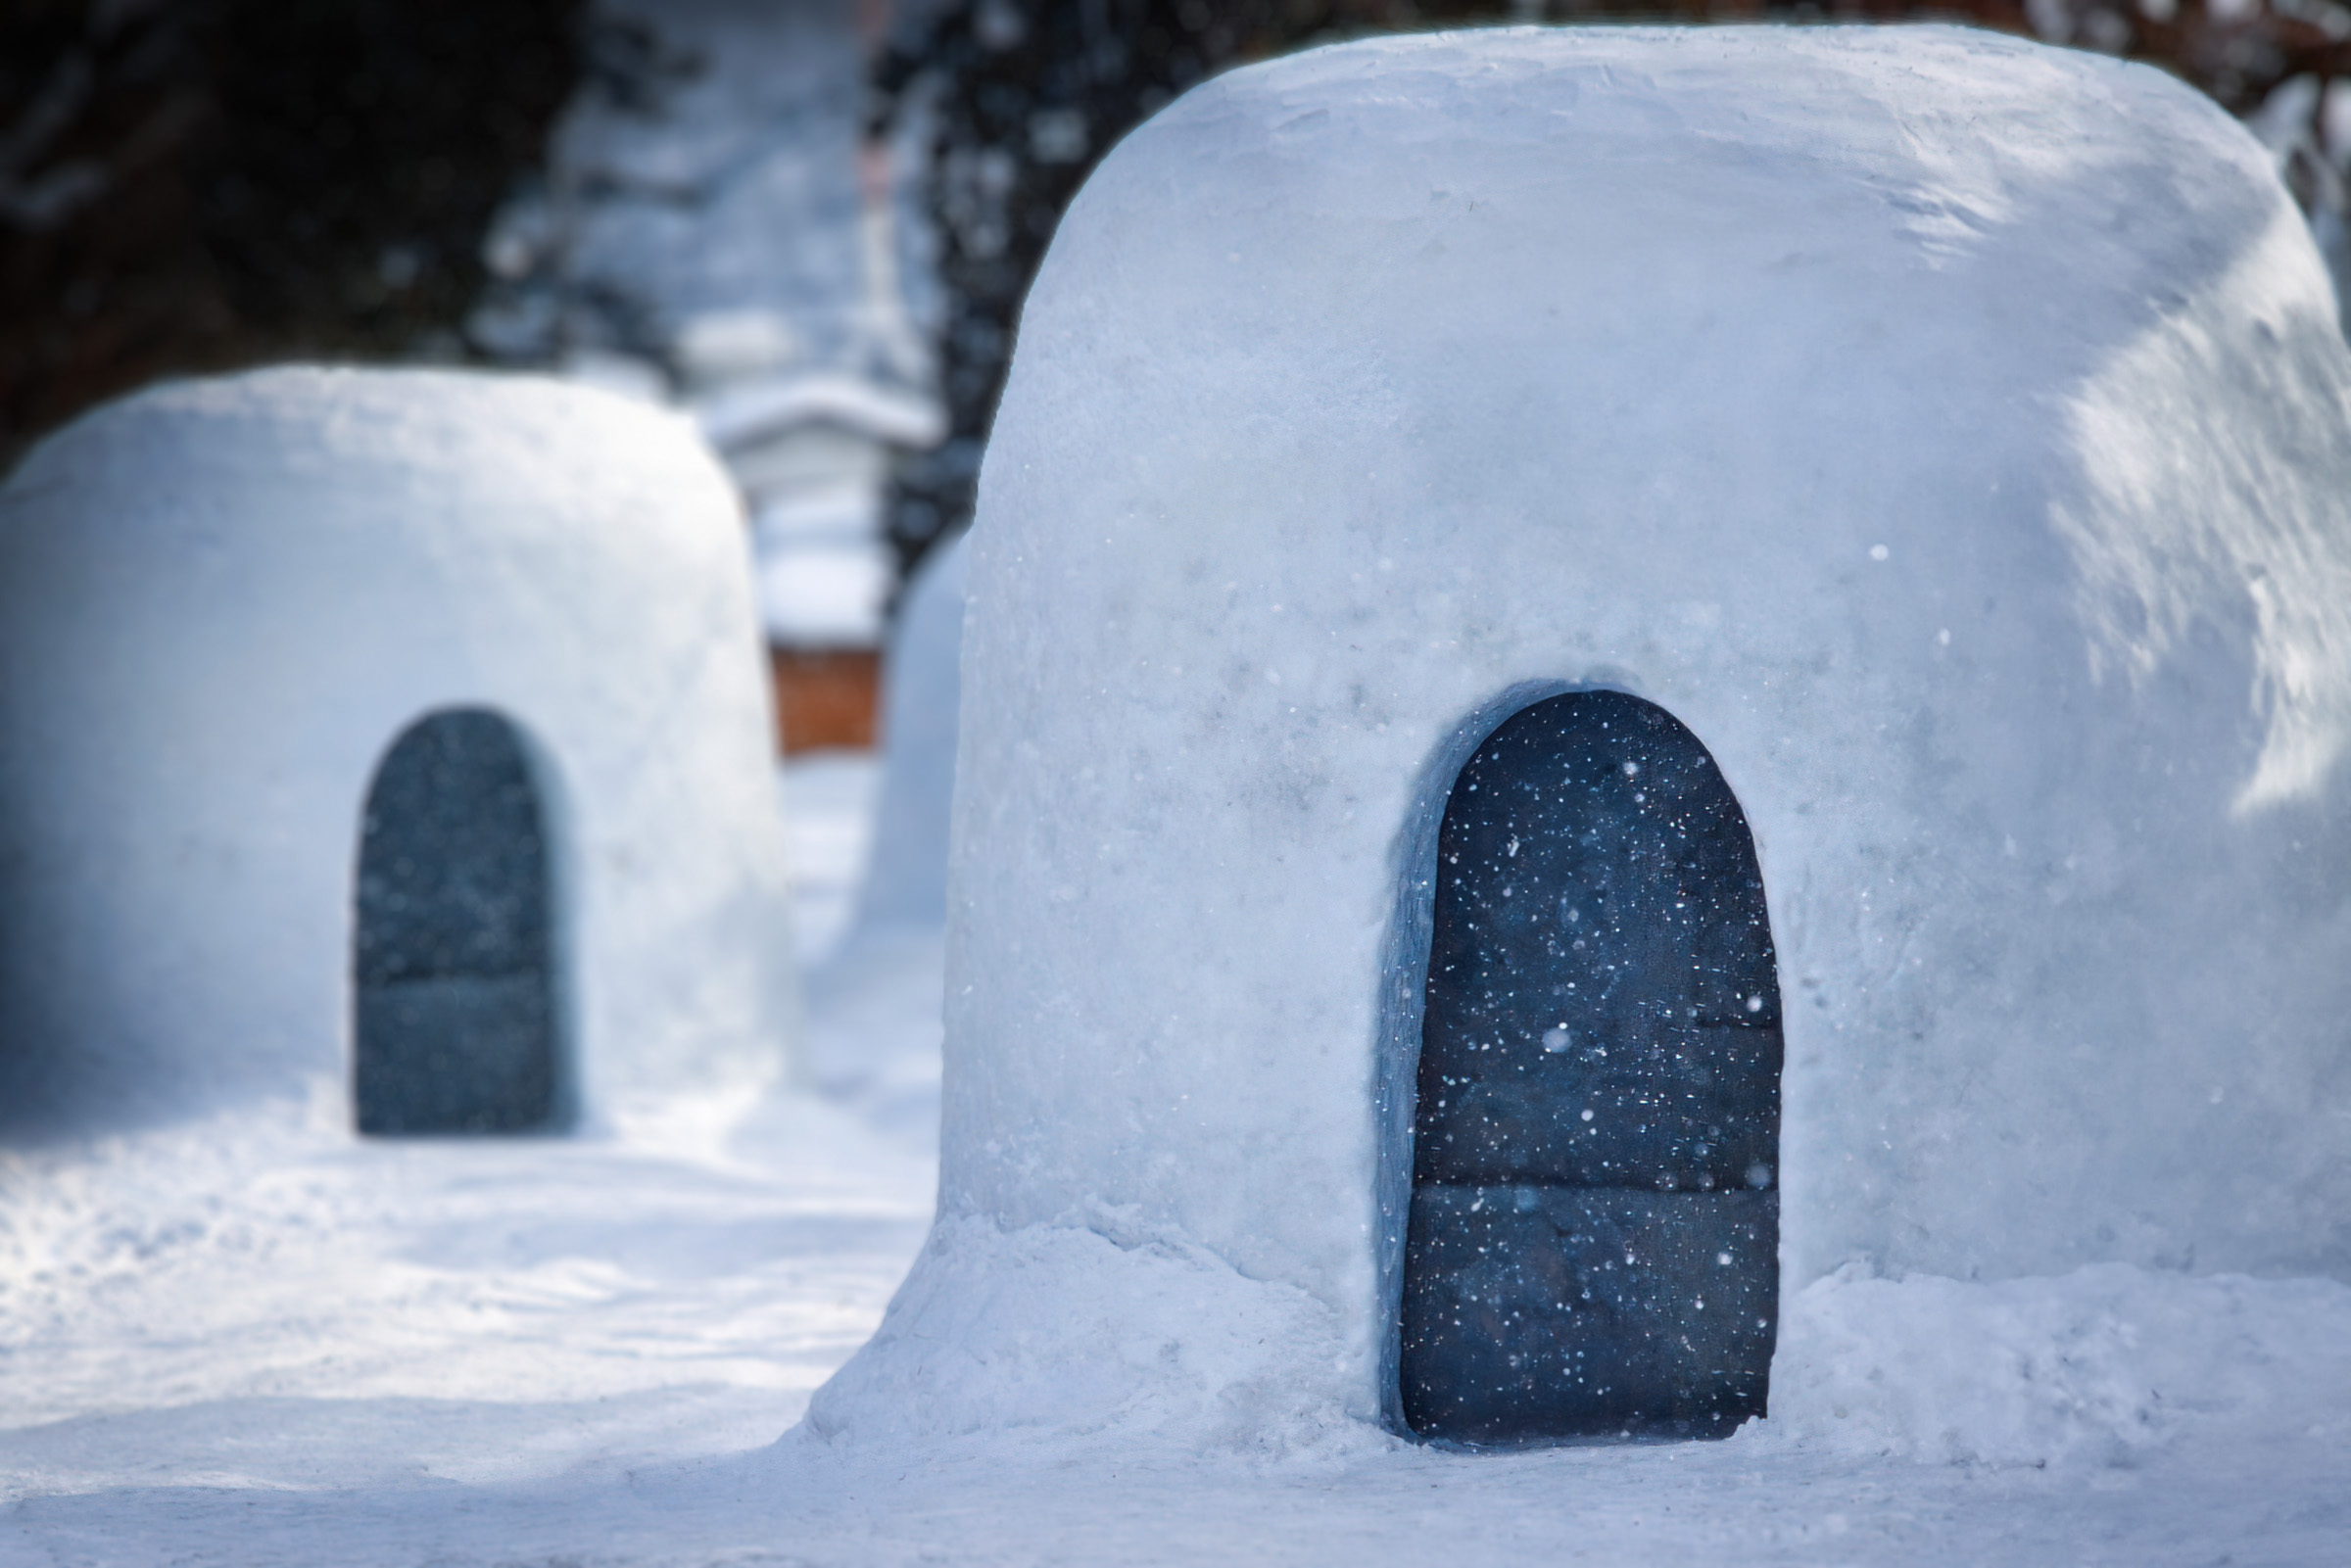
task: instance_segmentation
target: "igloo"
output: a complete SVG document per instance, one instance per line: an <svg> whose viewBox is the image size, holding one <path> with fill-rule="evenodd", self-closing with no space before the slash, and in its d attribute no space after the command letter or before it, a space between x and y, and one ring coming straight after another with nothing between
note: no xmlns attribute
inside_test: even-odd
<svg viewBox="0 0 2351 1568"><path fill-rule="evenodd" d="M882 775L876 803L872 850L850 939L869 938L897 927L936 928L945 922L945 879L957 738L966 546L960 535L934 548L907 585L890 640L882 711Z"/></svg>
<svg viewBox="0 0 2351 1568"><path fill-rule="evenodd" d="M955 765L965 546L960 537L929 552L907 585L890 633L881 712L882 751L866 866L848 930L806 974L805 1082L837 1103L855 1106L871 1124L930 1146L938 1124L938 1048L950 810Z"/></svg>
<svg viewBox="0 0 2351 1568"><path fill-rule="evenodd" d="M2351 368L2320 258L2259 147L2213 105L2153 70L1958 29L1601 29L1467 32L1347 44L1236 72L1195 90L1121 144L1073 205L1028 304L971 541L950 917L940 1218L878 1338L814 1403L829 1434L1141 1425L1208 1440L1366 1422L1464 1443L1724 1430L1802 1390L1772 1381L1776 1312L1833 1274L2020 1281L2101 1267L2351 1277Z"/></svg>
<svg viewBox="0 0 2351 1568"><path fill-rule="evenodd" d="M725 476L684 420L603 394L533 379L435 372L284 369L162 387L94 412L34 450L0 495L0 1007L7 1123L17 1137L118 1124L242 1102L312 1098L369 1133L624 1126L768 1081L796 1018L762 659L740 513Z"/></svg>

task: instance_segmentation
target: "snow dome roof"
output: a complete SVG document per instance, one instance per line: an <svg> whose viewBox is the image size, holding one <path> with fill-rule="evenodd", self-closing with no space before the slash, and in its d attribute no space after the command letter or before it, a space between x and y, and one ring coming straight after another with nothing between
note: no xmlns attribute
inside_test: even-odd
<svg viewBox="0 0 2351 1568"><path fill-rule="evenodd" d="M1071 208L1029 302L972 534L955 838L940 1228L881 1337L815 1406L832 1430L1193 1408L1213 1427L1248 1390L1368 1418L1387 1401L1438 818L1465 759L1512 713L1563 689L1614 689L1663 707L1710 751L1753 833L1785 1002L1779 1259L1787 1294L1848 1264L1996 1279L2091 1263L2351 1275L2347 931L2351 879L2351 368L2320 259L2259 147L2212 104L2153 70L1954 29L1571 29L1443 34L1337 46L1230 74L1194 91L1121 144ZM1186 1269L1239 1346L1223 1360L1165 1303ZM992 1293L1015 1269L1071 1320L1049 1337ZM1112 1393L1051 1369L1094 1355Z"/></svg>
<svg viewBox="0 0 2351 1568"><path fill-rule="evenodd" d="M729 482L686 421L613 396L541 380L430 372L287 369L163 387L95 412L38 447L0 494L0 1022L19 1131L167 1114L223 1098L314 1094L347 1126L355 985L436 982L385 997L412 1034L457 993L508 996L524 970L544 980L566 1059L560 1096L593 1121L621 1121L773 1073L794 1013L765 693L742 526ZM502 855L543 881L467 938L473 953L415 956L370 944L369 898L397 917L404 899L474 900ZM505 818L449 818L449 786L488 779ZM385 813L408 797L439 845L394 834ZM437 881L410 863L447 851L459 861ZM492 843L498 819L523 825L521 848Z"/></svg>

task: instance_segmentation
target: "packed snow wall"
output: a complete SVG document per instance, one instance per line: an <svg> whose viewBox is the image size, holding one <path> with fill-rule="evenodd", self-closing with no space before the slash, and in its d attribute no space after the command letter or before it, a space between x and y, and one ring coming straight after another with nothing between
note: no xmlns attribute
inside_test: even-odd
<svg viewBox="0 0 2351 1568"><path fill-rule="evenodd" d="M1785 1011L1778 1199L1781 1298L1845 1269L1996 1281L2095 1265L2351 1277L2351 368L2320 258L2259 146L2207 101L2151 70L1956 29L1513 30L1352 43L1233 73L1192 92L1122 144L1072 208L1029 303L972 537L950 930L941 1212L934 1242L877 1340L811 1407L820 1430L925 1430L1184 1418L1190 1430L1388 1410L1438 822L1463 763L1511 715L1561 690L1607 688L1659 706L1710 752L1753 833Z"/></svg>
<svg viewBox="0 0 2351 1568"><path fill-rule="evenodd" d="M6 1124L20 1138L162 1116L237 1099L315 1098L349 1107L355 1027L430 1032L429 1011L468 992L530 1013L514 988L546 968L561 1114L607 1127L657 1113L683 1096L761 1083L778 1068L796 1020L764 679L740 513L724 476L686 422L601 393L528 378L291 368L162 388L95 412L35 450L0 495L0 984ZM426 816L462 807L466 771L455 751L407 765L411 736L465 732L508 816L544 841L510 850L515 865L544 867L543 908L525 887L504 922L468 917L500 853L480 826L402 836L386 814L411 796ZM439 899L444 927L400 934L397 918L419 899ZM435 878L413 867L438 842L465 862ZM384 910L381 945L354 922Z"/></svg>

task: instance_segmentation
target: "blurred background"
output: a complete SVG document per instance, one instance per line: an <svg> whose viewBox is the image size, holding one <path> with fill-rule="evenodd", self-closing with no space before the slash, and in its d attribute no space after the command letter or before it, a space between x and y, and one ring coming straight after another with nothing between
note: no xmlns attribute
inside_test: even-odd
<svg viewBox="0 0 2351 1568"><path fill-rule="evenodd" d="M1024 294L1068 200L1119 136L1192 84L1222 70L1302 46L1383 31L1502 23L1958 21L2148 62L2206 91L2269 146L2341 280L2351 136L2351 10L2330 0L0 0L0 467L83 408L161 377L298 358L519 367L551 371L677 407L698 421L744 492L787 752L871 745L887 619L911 570L969 520L974 484Z"/></svg>

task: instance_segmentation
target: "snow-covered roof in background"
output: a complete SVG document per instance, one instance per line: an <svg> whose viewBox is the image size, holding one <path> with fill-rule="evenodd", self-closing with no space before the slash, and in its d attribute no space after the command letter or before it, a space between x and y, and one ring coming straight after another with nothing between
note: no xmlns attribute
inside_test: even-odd
<svg viewBox="0 0 2351 1568"><path fill-rule="evenodd" d="M735 451L801 425L831 423L893 446L914 450L936 444L944 434L944 416L936 402L929 398L845 373L782 375L724 387L696 401L696 415L706 438L723 451Z"/></svg>
<svg viewBox="0 0 2351 1568"><path fill-rule="evenodd" d="M2351 364L2312 241L2258 144L2209 102L2153 70L1950 28L1573 28L1391 38L1304 53L1201 86L1119 145L1073 204L1029 301L972 532L954 835L940 1224L881 1334L811 1407L818 1431L856 1437L1127 1422L1200 1443L1309 1443L1386 1399L1436 823L1461 763L1515 708L1563 687L1614 687L1663 705L1710 749L1753 827L1786 999L1778 1413L1827 1431L1834 1375L1810 1286L1849 1269L2011 1280L2085 1266L2351 1274L2342 1019L2350 1015ZM1907 1375L1897 1308L1879 1324L1889 1377ZM2006 1310L1969 1286L1951 1312Z"/></svg>

